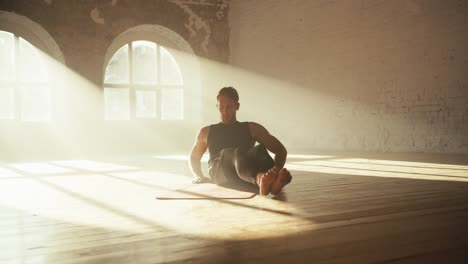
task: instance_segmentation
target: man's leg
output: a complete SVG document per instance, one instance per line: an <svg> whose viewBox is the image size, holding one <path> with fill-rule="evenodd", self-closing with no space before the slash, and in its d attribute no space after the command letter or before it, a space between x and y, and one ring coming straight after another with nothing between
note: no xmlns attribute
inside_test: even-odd
<svg viewBox="0 0 468 264"><path fill-rule="evenodd" d="M213 182L219 185L235 185L245 183L249 183L258 186L260 194L267 195L270 193L276 194L280 192L283 187L291 181L291 174L284 168L280 170L273 166L275 165L274 161L268 153L265 147L260 145L248 150L244 150L231 148L223 149L220 153L220 158L214 163L220 166L213 166L214 168L218 167L218 168L212 177Z"/></svg>
<svg viewBox="0 0 468 264"><path fill-rule="evenodd" d="M247 151L239 149L235 149L234 164L238 177L242 180L258 186L261 195L268 195L273 187L279 172L274 166L274 161L268 153L265 147L261 145L259 145Z"/></svg>
<svg viewBox="0 0 468 264"><path fill-rule="evenodd" d="M289 171L285 167L279 170L274 167L275 164L273 159L268 153L267 149L262 145L258 145L246 152L243 152L237 149L235 155L235 168L240 179L258 185L260 189L260 193L263 195L267 195L269 193L276 194L280 192L283 187L291 182L292 177Z"/></svg>

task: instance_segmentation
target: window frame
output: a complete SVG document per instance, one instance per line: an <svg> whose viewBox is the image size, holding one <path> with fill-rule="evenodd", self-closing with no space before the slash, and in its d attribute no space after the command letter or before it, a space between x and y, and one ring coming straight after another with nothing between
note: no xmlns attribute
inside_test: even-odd
<svg viewBox="0 0 468 264"><path fill-rule="evenodd" d="M47 67L47 62L42 53L40 49L23 37L14 32L3 30L0 29L0 31L9 33L13 35L13 73L14 77L13 80L0 81L0 89L8 89L8 87L12 88L13 98L13 117L0 118L1 121L14 121L19 122L42 123L48 123L52 121L52 103L49 73L49 67ZM20 43L21 39L37 50L41 65L45 67L47 78L45 81L27 81L21 80L20 72L21 62L21 52ZM33 87L37 87L42 86L47 92L48 101L47 118L35 120L27 119L23 116L25 108L23 102L24 97L22 89Z"/></svg>
<svg viewBox="0 0 468 264"><path fill-rule="evenodd" d="M104 104L104 81L106 68L113 55L117 52L120 47L130 42L138 40L150 41L177 52L170 52L177 62L184 82L183 99L183 119L179 120L162 120L154 118L150 119L140 118L136 118L124 120L109 120L105 119L105 105L101 106L102 112L102 117L106 124L120 124L115 129L127 127L128 123L134 123L144 125L158 126L159 124L168 125L194 125L199 126L203 121L203 100L201 74L200 66L201 62L191 46L185 39L176 32L168 28L161 25L149 24L142 24L128 29L123 32L112 41L107 48L102 66L101 82L102 94L102 101Z"/></svg>
<svg viewBox="0 0 468 264"><path fill-rule="evenodd" d="M19 38L22 38L30 44L40 52L45 54L60 64L66 65L65 58L60 48L52 36L40 25L27 17L19 15L13 12L0 11L0 30L3 31L8 32L14 35L14 48L19 50ZM43 64L49 77L45 83L48 90L49 104L49 116L48 120L21 120L21 108L18 109L19 105L18 100L20 100L18 93L22 92L17 87L13 87L15 109L14 110L14 118L4 118L0 119L0 124L3 129L16 124L20 126L24 125L39 126L48 125L55 120L55 107L54 94L56 91L58 83L54 79L50 78L52 76L54 69L50 61L41 56ZM29 85L33 84L33 82L24 82L24 84ZM18 58L14 58L15 61L15 65L17 65ZM15 77L14 85L18 83ZM15 76L17 75L16 70L15 68Z"/></svg>
<svg viewBox="0 0 468 264"><path fill-rule="evenodd" d="M168 50L167 52L173 57L177 64L178 69L181 75L182 81L182 85L170 85L161 83L161 74L162 70L161 55L161 48L167 48L160 44L151 40L143 39L134 39L120 46L112 55L106 65L103 76L103 91L105 94L105 89L120 88L129 89L129 119L108 119L106 110L108 106L104 105L104 119L107 121L120 121L141 120L165 122L172 122L183 121L186 119L185 110L185 93L186 88L184 75L176 56ZM156 45L156 84L143 84L134 82L134 56L133 43L137 41L146 41ZM127 45L128 63L128 83L105 83L105 77L107 72L107 68L112 58L119 50ZM162 108L163 107L162 94L164 89L176 89L182 91L182 119L162 119ZM137 91L155 91L156 99L156 112L154 117L137 117ZM104 99L104 104L106 103Z"/></svg>

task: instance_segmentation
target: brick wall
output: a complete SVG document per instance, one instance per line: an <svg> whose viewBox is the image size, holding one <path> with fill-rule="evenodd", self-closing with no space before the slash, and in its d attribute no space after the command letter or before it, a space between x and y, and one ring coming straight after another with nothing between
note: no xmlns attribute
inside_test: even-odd
<svg viewBox="0 0 468 264"><path fill-rule="evenodd" d="M142 151L160 151L167 148L173 151L190 149L198 128L201 110L186 107L186 116L196 116L198 120L186 120L176 123L147 120L133 120L122 122L104 122L103 111L102 84L106 52L116 39L128 30L143 26L160 26L175 34L187 44L199 58L221 62L227 62L229 34L227 21L228 7L227 0L202 0L198 1L170 0L153 1L149 0L112 0L107 1L89 0L0 0L0 30L5 30L7 22L15 25L16 20L25 20L41 28L56 44L64 57L65 67L57 67L66 74L51 74L52 81L61 80L52 94L52 121L46 124L22 122L18 120L0 120L0 158L8 158L36 156L42 157L48 153L54 152L59 156L70 151L70 145L87 152L123 150L135 152ZM187 82L187 100L200 100L201 88L208 86L211 80L209 72L200 68L199 72L187 74L201 74L201 85ZM30 41L32 39L20 34L19 26L14 26L8 30ZM150 36L139 35L144 39ZM203 105L199 102L191 105ZM28 28L28 32L35 28ZM198 96L192 98L193 93Z"/></svg>
<svg viewBox="0 0 468 264"><path fill-rule="evenodd" d="M231 28L230 45L230 63L233 67L232 84L239 88L244 105L242 118L261 121L292 148L298 149L305 148L370 151L468 153L468 26L468 3L464 1L412 0L381 1L375 0L331 1L301 1L233 0L230 7L229 23Z"/></svg>

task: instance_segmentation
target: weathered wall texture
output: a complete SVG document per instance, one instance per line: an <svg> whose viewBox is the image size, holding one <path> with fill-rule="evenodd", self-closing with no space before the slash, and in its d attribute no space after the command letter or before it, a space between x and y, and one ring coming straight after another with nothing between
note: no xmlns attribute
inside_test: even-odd
<svg viewBox="0 0 468 264"><path fill-rule="evenodd" d="M468 153L468 22L468 2L461 0L442 1L436 0L408 0L386 1L374 0L328 1L321 0L313 1L300 0L280 1L256 0L232 0L230 6L229 24L231 28L230 43L230 64L255 76L244 79L241 73L235 83L244 95L244 111L255 105L255 113L248 117L263 120L292 148L306 148L346 150L461 153ZM258 99L248 98L250 94Z"/></svg>
<svg viewBox="0 0 468 264"><path fill-rule="evenodd" d="M0 10L14 12L27 17L42 26L54 39L58 44L63 52L68 66L95 83L100 84L103 76L102 66L107 48L115 38L126 30L139 25L148 24L161 25L179 34L189 43L197 55L214 60L226 62L228 53L228 30L226 18L228 9L227 1L209 0L197 0L193 1L181 0L157 0L151 1L141 0L6 0L0 0Z"/></svg>
<svg viewBox="0 0 468 264"><path fill-rule="evenodd" d="M84 78L92 84L88 89L79 86L85 82L78 82L73 79L63 81L52 96L54 107L52 124L40 124L0 120L0 156L9 158L18 155L43 156L47 153L55 152L60 155L68 151L70 145L94 152L98 150L155 151L171 147L173 151L190 148L196 133L193 123L183 122L166 122L134 120L119 122L104 122L103 111L102 85L106 52L115 39L121 34L132 28L143 25L159 25L173 31L189 44L194 53L200 58L224 63L228 61L229 37L229 30L227 22L228 0L0 0L0 11L23 16L42 27L57 44L63 55L67 68ZM210 73L201 67L200 71L202 87L208 86L210 82ZM60 140L70 141L67 145L59 144ZM93 89L98 96L90 95ZM194 109L185 109L189 113ZM188 90L192 84L187 83ZM9 144L10 153L6 150Z"/></svg>
<svg viewBox="0 0 468 264"><path fill-rule="evenodd" d="M241 104L240 119L259 121L285 142L290 149L309 149L383 151L414 151L456 153L468 153L468 83L467 75L468 51L468 5L466 1L412 0L383 1L379 0L326 1L289 0L285 1L253 0L233 0L229 6L226 0L0 0L0 10L23 15L43 27L57 43L69 68L98 86L102 83L105 52L114 39L129 28L145 24L161 25L174 31L187 41L198 56L222 63L229 62L235 69L225 69L214 64L203 63L202 72L205 114L213 123L217 118L213 98L220 85L233 85L240 90ZM73 103L62 102L59 110L65 121L89 127L73 137L78 142L100 145L104 144L95 132L120 131L109 144L134 138L126 143L136 151L142 148L157 149L158 141L136 140L134 131L128 130L132 123L112 128L102 126L102 105L86 109L89 104L86 97L80 98L71 87L63 87L63 91L73 98ZM16 124L12 125L1 125L1 140L7 142L20 130L27 131L35 148L27 147L25 151L47 152L55 138L41 139L42 126ZM192 140L192 134L179 132L181 139ZM146 130L149 135L157 130L156 126ZM5 136L6 126L10 133Z"/></svg>

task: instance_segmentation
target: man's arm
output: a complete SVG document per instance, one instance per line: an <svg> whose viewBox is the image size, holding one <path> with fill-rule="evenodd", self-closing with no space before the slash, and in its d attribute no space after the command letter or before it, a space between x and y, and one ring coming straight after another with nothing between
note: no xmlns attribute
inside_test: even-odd
<svg viewBox="0 0 468 264"><path fill-rule="evenodd" d="M257 123L249 122L249 127L252 137L261 144L264 145L267 149L275 154L274 160L275 162L275 166L280 169L284 167L286 160L287 155L287 151L283 144L275 137L268 132L268 130L261 125Z"/></svg>
<svg viewBox="0 0 468 264"><path fill-rule="evenodd" d="M194 183L198 183L202 182L204 178L203 173L201 167L201 159L203 155L206 151L208 147L207 143L207 139L209 128L210 127L203 127L199 132L196 138L196 141L191 152L189 163L190 168L195 179L193 181Z"/></svg>

